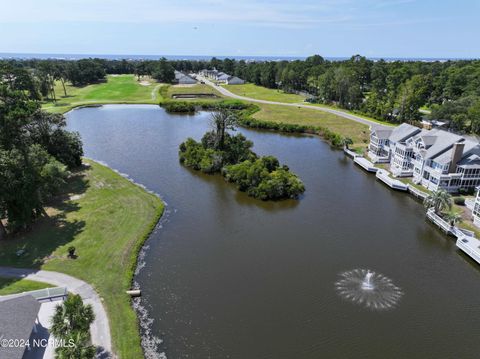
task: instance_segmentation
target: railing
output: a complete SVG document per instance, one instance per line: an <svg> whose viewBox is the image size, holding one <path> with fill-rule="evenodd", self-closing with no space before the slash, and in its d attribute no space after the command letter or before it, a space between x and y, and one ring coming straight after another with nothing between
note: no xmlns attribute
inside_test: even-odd
<svg viewBox="0 0 480 359"><path fill-rule="evenodd" d="M411 185L408 185L408 189L410 193L411 193L417 197L423 199L425 199L428 195L427 193L422 191Z"/></svg>
<svg viewBox="0 0 480 359"><path fill-rule="evenodd" d="M465 206L472 211L473 211L475 203L475 199L471 198L466 198L465 201Z"/></svg>
<svg viewBox="0 0 480 359"><path fill-rule="evenodd" d="M67 294L67 288L65 287L54 287L50 288L47 288L33 291L25 292L25 294L28 294L32 296L39 301L49 300L62 298L66 296Z"/></svg>
<svg viewBox="0 0 480 359"><path fill-rule="evenodd" d="M450 234L456 235L457 233L457 228L446 221L436 214L434 208L430 208L427 212L427 218L428 218L434 223L446 232Z"/></svg>
<svg viewBox="0 0 480 359"><path fill-rule="evenodd" d="M390 187L394 189L396 189L406 191L408 190L408 186L402 182L398 180L392 178L388 176L388 171L387 171L380 169L376 172L376 177Z"/></svg>
<svg viewBox="0 0 480 359"><path fill-rule="evenodd" d="M344 153L353 158L359 157L363 157L362 156L349 149L345 147L344 148Z"/></svg>

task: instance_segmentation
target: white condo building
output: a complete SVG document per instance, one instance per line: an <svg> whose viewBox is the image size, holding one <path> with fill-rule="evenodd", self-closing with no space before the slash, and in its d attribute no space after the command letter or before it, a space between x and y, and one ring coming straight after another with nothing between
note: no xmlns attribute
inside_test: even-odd
<svg viewBox="0 0 480 359"><path fill-rule="evenodd" d="M369 147L369 155L373 162L389 163L391 173L397 177L413 177L413 182L417 183L430 190L444 189L450 192L456 192L460 189L472 189L480 185L480 144L457 134L437 129L431 130L424 130L407 124L403 124L392 129L380 129L372 128L371 133L371 141Z"/></svg>

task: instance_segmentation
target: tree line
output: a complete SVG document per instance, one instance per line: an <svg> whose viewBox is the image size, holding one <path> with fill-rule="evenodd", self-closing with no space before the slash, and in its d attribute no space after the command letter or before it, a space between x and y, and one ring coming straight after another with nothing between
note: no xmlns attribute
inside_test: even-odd
<svg viewBox="0 0 480 359"><path fill-rule="evenodd" d="M65 129L66 123L65 119L62 115L48 113L41 110L38 95L30 77L19 75L9 72L3 72L0 68L0 127L0 239L6 235L6 227L12 232L27 228L36 218L47 215L44 206L57 192L67 179L69 171L81 165L82 147L80 136Z"/></svg>
<svg viewBox="0 0 480 359"><path fill-rule="evenodd" d="M344 61L330 61L316 54L304 60L288 61L251 61L214 58L202 61L192 60L130 60L84 59L74 61L62 60L14 60L0 62L0 66L7 67L23 73L20 77L34 76L30 86L35 88L40 97L56 97L52 90L54 81L69 82L76 86L103 81L106 74L135 74L139 76L150 76L161 82L171 83L174 79L174 69L186 72L197 72L202 69L216 69L237 76L257 85L289 92L301 92L308 95L308 101L334 105L370 116L377 119L398 123L406 122L413 123L422 119L422 114L419 110L424 106L431 110L430 119L446 120L451 128L458 131L480 133L480 60L432 61L399 61L371 60L357 54Z"/></svg>

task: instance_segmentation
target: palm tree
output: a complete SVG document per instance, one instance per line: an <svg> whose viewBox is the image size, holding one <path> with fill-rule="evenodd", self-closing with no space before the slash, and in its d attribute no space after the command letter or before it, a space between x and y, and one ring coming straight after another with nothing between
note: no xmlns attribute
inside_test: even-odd
<svg viewBox="0 0 480 359"><path fill-rule="evenodd" d="M345 137L342 142L343 142L344 147L347 149L349 149L349 145L352 145L353 144L353 140L351 138L347 137Z"/></svg>
<svg viewBox="0 0 480 359"><path fill-rule="evenodd" d="M424 203L425 207L428 209L433 207L436 214L440 214L445 208L451 209L452 205L452 201L451 196L447 191L441 189L431 193L425 198Z"/></svg>
<svg viewBox="0 0 480 359"><path fill-rule="evenodd" d="M66 300L61 305L57 305L52 321L52 326L51 331L54 336L59 339L64 339L75 332L79 332L89 334L89 328L95 317L93 310L91 305L84 305L80 295L69 294Z"/></svg>
<svg viewBox="0 0 480 359"><path fill-rule="evenodd" d="M448 221L452 227L454 226L462 221L462 217L460 213L461 212L452 211L450 211L446 213L445 212L444 219Z"/></svg>
<svg viewBox="0 0 480 359"><path fill-rule="evenodd" d="M55 359L92 359L95 357L96 351L95 347L90 344L89 334L77 331L68 336L65 340L65 346L59 346L55 351Z"/></svg>

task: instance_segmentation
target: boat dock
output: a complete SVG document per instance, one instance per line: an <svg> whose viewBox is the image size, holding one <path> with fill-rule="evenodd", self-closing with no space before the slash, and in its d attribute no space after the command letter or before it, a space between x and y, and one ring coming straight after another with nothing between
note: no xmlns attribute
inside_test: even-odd
<svg viewBox="0 0 480 359"><path fill-rule="evenodd" d="M366 159L366 158L360 156L356 156L355 158L354 156L354 162L368 172L373 172L373 173L377 172L378 168L374 166L374 164Z"/></svg>
<svg viewBox="0 0 480 359"><path fill-rule="evenodd" d="M346 155L352 158L355 158L359 156L361 157L362 156L353 151L345 147L344 148L343 150Z"/></svg>
<svg viewBox="0 0 480 359"><path fill-rule="evenodd" d="M466 230L450 224L435 213L433 208L430 208L427 212L427 218L430 220L446 233L453 236L457 238L456 242L456 246L473 259L480 264L480 240L476 238L474 232Z"/></svg>
<svg viewBox="0 0 480 359"><path fill-rule="evenodd" d="M404 191L408 191L408 185L396 179L392 178L388 175L388 172L382 169L378 169L376 172L376 177L381 181L391 188L397 190Z"/></svg>
<svg viewBox="0 0 480 359"><path fill-rule="evenodd" d="M418 198L422 200L424 200L427 196L428 198L428 193L422 191L411 185L408 185L408 189L409 193Z"/></svg>
<svg viewBox="0 0 480 359"><path fill-rule="evenodd" d="M480 264L480 240L474 237L470 237L465 235L458 237L458 238L456 242L456 246L468 255L478 263Z"/></svg>

